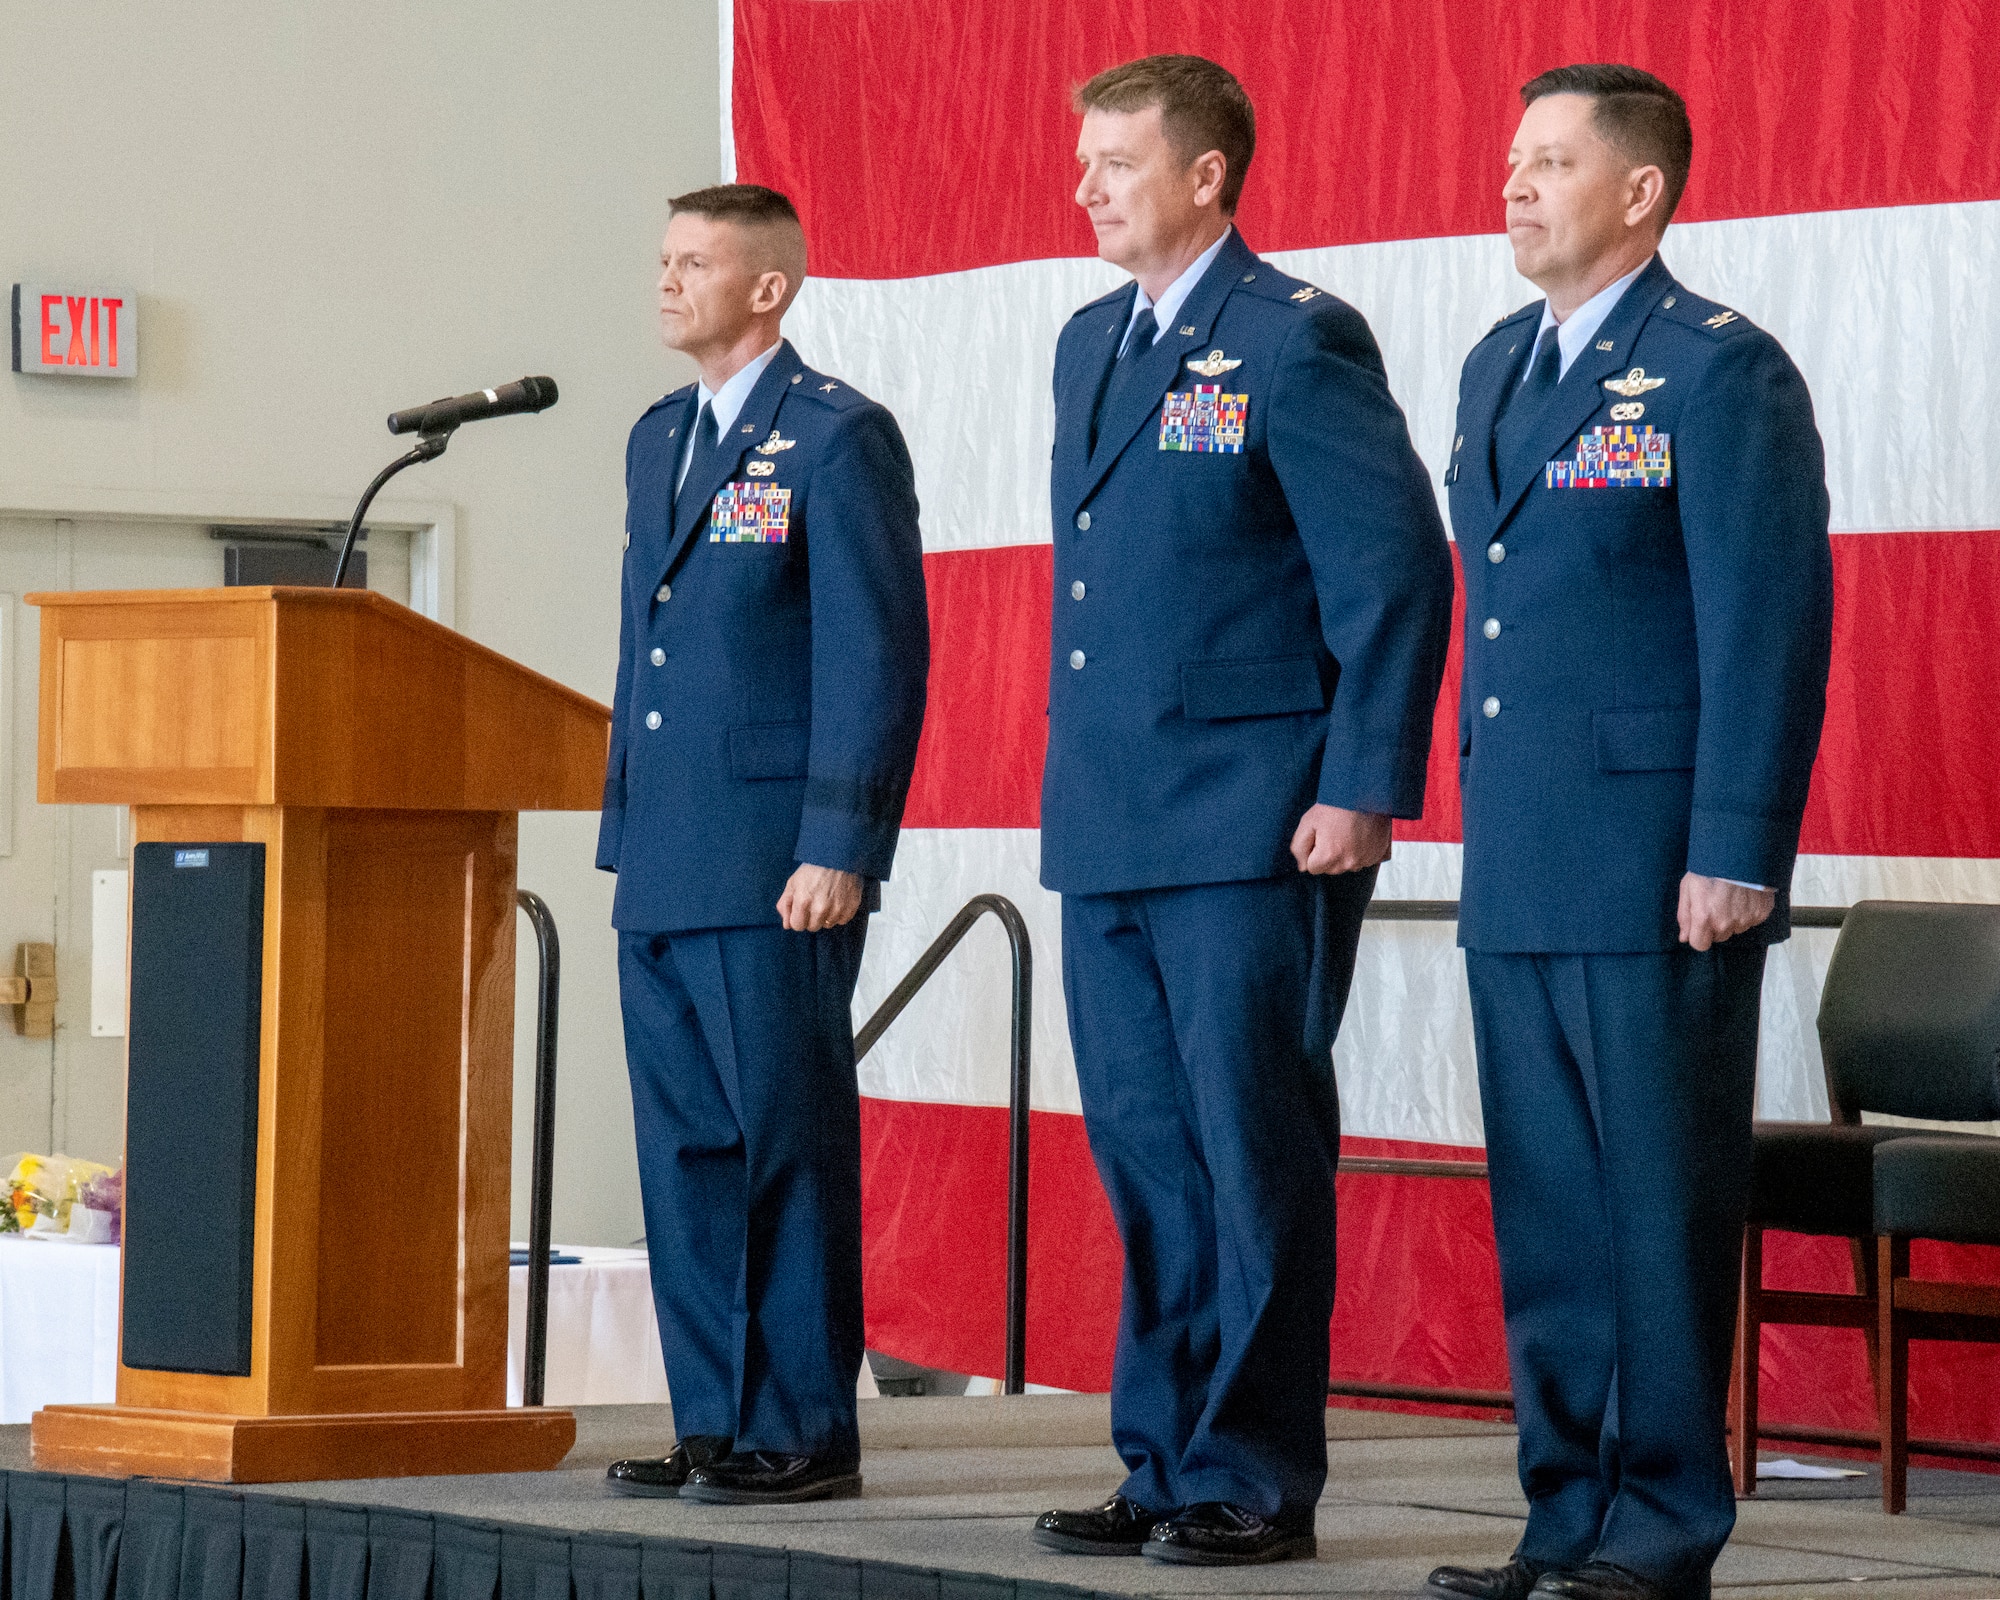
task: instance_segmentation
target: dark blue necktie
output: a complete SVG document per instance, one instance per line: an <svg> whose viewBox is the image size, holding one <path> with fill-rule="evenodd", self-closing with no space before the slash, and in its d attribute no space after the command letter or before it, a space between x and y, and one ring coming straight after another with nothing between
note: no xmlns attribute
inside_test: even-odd
<svg viewBox="0 0 2000 1600"><path fill-rule="evenodd" d="M1512 476L1518 453L1525 447L1560 379L1559 329L1552 324L1541 336L1531 358L1526 376L1513 388L1495 429L1495 462L1504 475Z"/></svg>
<svg viewBox="0 0 2000 1600"><path fill-rule="evenodd" d="M1093 454L1096 447L1100 418L1119 404L1133 385L1136 373L1145 355L1153 346L1158 329L1157 320L1152 307L1140 311L1132 321L1123 350L1114 365L1091 422L1090 445Z"/></svg>
<svg viewBox="0 0 2000 1600"><path fill-rule="evenodd" d="M702 493L717 451L717 429L711 403L704 403L701 407L694 433L686 470L680 481L680 488L693 484L696 495Z"/></svg>

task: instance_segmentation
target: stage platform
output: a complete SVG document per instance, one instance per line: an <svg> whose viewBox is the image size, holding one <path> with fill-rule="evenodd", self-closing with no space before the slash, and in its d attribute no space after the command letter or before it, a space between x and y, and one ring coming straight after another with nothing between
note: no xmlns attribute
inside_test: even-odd
<svg viewBox="0 0 2000 1600"><path fill-rule="evenodd" d="M1055 1600L1088 1595L1411 1595L1437 1562L1498 1563L1515 1543L1524 1509L1513 1477L1513 1431L1502 1425L1339 1409L1327 1413L1331 1475L1320 1509L1318 1561L1222 1571L1053 1555L1028 1543L1028 1522L1039 1509L1098 1501L1119 1481L1102 1397L1017 1397L863 1401L866 1492L861 1500L753 1511L611 1496L602 1469L617 1455L662 1452L671 1440L671 1412L658 1406L579 1407L579 1444L558 1471L527 1475L407 1479L185 1492L186 1542L161 1519L181 1516L178 1492L149 1488L126 1498L125 1561L154 1550L145 1596L216 1600L232 1587L212 1541L240 1524L251 1538L238 1589L244 1600L268 1600L272 1530L295 1525L311 1549L311 1600L341 1600L323 1549L338 1548L355 1599L518 1600ZM1717 1592L1741 1599L1861 1592L1881 1600L1992 1600L2000 1595L2000 1476L1915 1469L1906 1516L1883 1516L1875 1478L1769 1484L1748 1504L1716 1574ZM13 1600L49 1600L22 1585L23 1515L56 1480L9 1477ZM72 1492L68 1548L102 1547L105 1491ZM26 1468L26 1428L0 1429L0 1467ZM84 1600L91 1575L77 1567L69 1593ZM170 1560L182 1575L177 1589L156 1586ZM153 1531L143 1537L131 1523L143 1503ZM133 1573L118 1572L115 1593L126 1596ZM197 1515L209 1541L196 1557Z"/></svg>

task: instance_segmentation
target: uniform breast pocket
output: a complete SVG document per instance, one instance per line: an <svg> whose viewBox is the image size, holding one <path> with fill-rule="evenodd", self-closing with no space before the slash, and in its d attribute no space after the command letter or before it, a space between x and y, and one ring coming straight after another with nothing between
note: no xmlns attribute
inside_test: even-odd
<svg viewBox="0 0 2000 1600"><path fill-rule="evenodd" d="M1630 772L1692 769L1695 764L1700 711L1698 706L1673 706L1599 711L1592 716L1597 769L1602 772Z"/></svg>
<svg viewBox="0 0 2000 1600"><path fill-rule="evenodd" d="M729 745L732 775L739 780L803 779L807 774L811 725L805 721L741 726L729 730Z"/></svg>
<svg viewBox="0 0 2000 1600"><path fill-rule="evenodd" d="M1184 713L1189 719L1211 721L1320 711L1326 708L1327 696L1315 659L1309 655L1260 660L1184 664L1180 670Z"/></svg>

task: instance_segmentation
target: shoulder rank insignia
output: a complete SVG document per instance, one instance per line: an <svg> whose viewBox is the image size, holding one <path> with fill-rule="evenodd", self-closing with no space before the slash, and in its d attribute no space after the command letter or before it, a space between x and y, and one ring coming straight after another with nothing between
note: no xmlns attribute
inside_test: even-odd
<svg viewBox="0 0 2000 1600"><path fill-rule="evenodd" d="M829 381L819 386L821 392L832 393L838 388L837 382Z"/></svg>
<svg viewBox="0 0 2000 1600"><path fill-rule="evenodd" d="M1206 358L1198 360L1189 360L1186 364L1188 370L1206 377L1215 377L1239 367L1242 363L1240 359L1226 359L1222 350L1218 348L1210 351Z"/></svg>
<svg viewBox="0 0 2000 1600"><path fill-rule="evenodd" d="M1321 295L1323 291L1311 285L1305 285L1288 297L1294 302L1305 303Z"/></svg>
<svg viewBox="0 0 2000 1600"><path fill-rule="evenodd" d="M1661 378L1648 378L1643 368L1634 367L1622 378L1604 380L1603 387L1610 391L1630 399L1662 386L1666 380Z"/></svg>
<svg viewBox="0 0 2000 1600"><path fill-rule="evenodd" d="M794 448L796 441L782 438L779 431L774 428L767 439L762 443L754 447L759 454L768 456Z"/></svg>
<svg viewBox="0 0 2000 1600"><path fill-rule="evenodd" d="M1704 327L1719 328L1738 319L1738 314L1732 310L1725 310L1704 320Z"/></svg>

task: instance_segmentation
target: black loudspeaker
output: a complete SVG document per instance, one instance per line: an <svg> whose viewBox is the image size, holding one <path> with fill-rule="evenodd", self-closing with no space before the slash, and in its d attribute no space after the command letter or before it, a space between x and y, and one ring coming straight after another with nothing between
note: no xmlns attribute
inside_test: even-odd
<svg viewBox="0 0 2000 1600"><path fill-rule="evenodd" d="M262 978L265 847L262 843L141 844L133 852L122 1330L123 1360L126 1367L230 1375L250 1374Z"/></svg>

